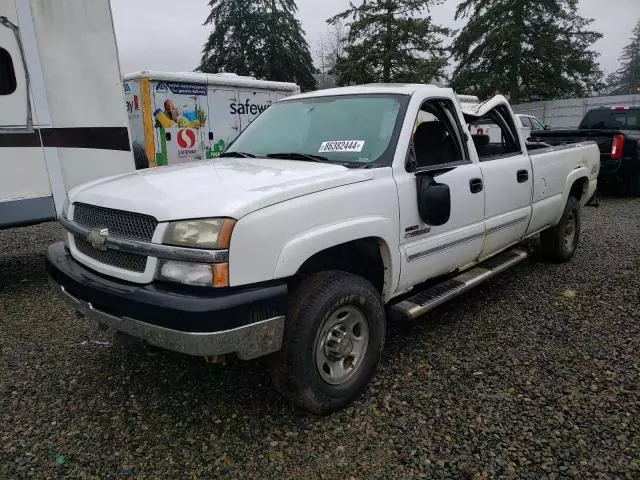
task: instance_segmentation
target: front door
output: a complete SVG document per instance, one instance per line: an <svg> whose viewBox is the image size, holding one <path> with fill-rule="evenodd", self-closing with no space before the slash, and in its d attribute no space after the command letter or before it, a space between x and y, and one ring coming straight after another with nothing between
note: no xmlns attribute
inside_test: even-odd
<svg viewBox="0 0 640 480"><path fill-rule="evenodd" d="M484 185L480 166L471 160L469 154L468 136L463 133L463 119L457 114L452 99L439 99L425 101L417 118L409 164L403 168L394 167L394 175L398 188L400 207L400 245L402 260L402 273L399 289L404 290L427 279L454 271L459 267L473 263L481 252L484 238L484 204L485 200ZM426 176L438 184L447 185L450 193L450 211L448 220L440 225L430 225L426 219L421 217L418 204L417 176Z"/></svg>

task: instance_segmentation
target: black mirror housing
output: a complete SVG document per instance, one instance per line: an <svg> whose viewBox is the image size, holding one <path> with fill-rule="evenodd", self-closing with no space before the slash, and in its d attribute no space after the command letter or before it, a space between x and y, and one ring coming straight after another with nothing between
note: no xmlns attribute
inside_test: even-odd
<svg viewBox="0 0 640 480"><path fill-rule="evenodd" d="M449 221L451 213L451 199L450 190L447 185L438 183L429 175L417 175L418 197L418 208L421 219L427 224L431 226L440 226L445 224Z"/></svg>

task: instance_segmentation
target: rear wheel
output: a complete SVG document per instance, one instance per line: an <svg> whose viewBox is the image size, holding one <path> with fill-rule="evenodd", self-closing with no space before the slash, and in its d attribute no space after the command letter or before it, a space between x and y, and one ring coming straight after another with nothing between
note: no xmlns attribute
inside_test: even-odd
<svg viewBox="0 0 640 480"><path fill-rule="evenodd" d="M344 272L332 271L318 273L307 278L294 292L290 301L282 350L274 355L272 362L272 377L275 387L286 397L298 405L316 414L325 414L345 406L360 395L375 372L383 349L386 329L384 308L379 294L370 282L358 276Z"/></svg>
<svg viewBox="0 0 640 480"><path fill-rule="evenodd" d="M567 202L563 215L558 225L541 233L540 240L542 254L549 260L562 263L570 260L575 253L579 240L581 228L581 204L576 198L570 197Z"/></svg>

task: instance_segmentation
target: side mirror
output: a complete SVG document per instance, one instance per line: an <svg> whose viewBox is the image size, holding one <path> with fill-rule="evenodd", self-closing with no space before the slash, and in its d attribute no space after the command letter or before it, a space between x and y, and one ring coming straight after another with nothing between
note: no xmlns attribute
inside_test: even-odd
<svg viewBox="0 0 640 480"><path fill-rule="evenodd" d="M544 125L544 130L549 130L552 128L548 125Z"/></svg>
<svg viewBox="0 0 640 480"><path fill-rule="evenodd" d="M438 183L429 175L417 175L418 197L418 208L421 219L427 224L431 226L440 226L445 224L449 221L451 213L451 199L450 190L447 185Z"/></svg>

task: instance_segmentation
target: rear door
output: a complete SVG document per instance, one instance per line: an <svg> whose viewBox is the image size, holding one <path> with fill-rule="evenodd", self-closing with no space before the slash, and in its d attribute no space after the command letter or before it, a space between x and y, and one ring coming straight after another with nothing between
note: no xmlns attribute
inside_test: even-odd
<svg viewBox="0 0 640 480"><path fill-rule="evenodd" d="M238 108L239 100L237 91L230 88L220 88L216 86L208 86L209 131L207 132L208 150L207 158L217 158L238 135L240 131L240 121L238 113Z"/></svg>
<svg viewBox="0 0 640 480"><path fill-rule="evenodd" d="M486 235L480 258L484 258L496 253L508 246L521 240L524 236L531 218L533 182L531 159L521 143L519 133L514 121L514 117L507 105L498 103L479 118L481 122L491 121L493 128L500 131L501 142L495 142L493 136L489 142L476 145L485 186L485 217Z"/></svg>

